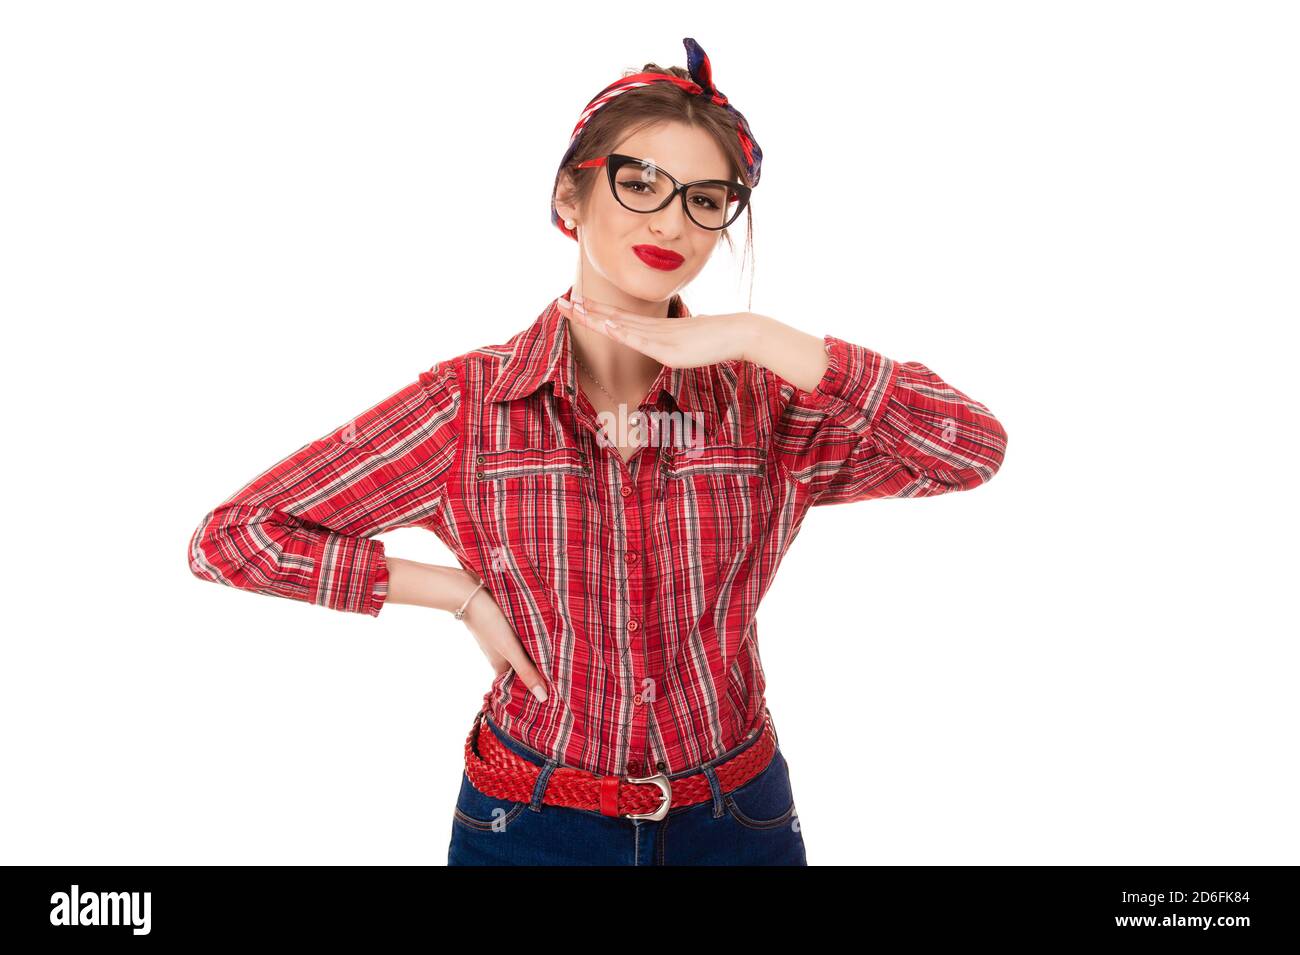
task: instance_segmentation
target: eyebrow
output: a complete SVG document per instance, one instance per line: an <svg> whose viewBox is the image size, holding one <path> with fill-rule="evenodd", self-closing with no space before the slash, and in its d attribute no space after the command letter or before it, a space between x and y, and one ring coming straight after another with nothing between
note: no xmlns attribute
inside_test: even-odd
<svg viewBox="0 0 1300 955"><path fill-rule="evenodd" d="M695 182L709 181L710 182L730 182L730 180L724 177L702 177L694 179L683 179L676 176L678 182L687 184ZM653 160L640 157L635 157L639 163L651 166L658 171L670 175L666 169L658 163Z"/></svg>

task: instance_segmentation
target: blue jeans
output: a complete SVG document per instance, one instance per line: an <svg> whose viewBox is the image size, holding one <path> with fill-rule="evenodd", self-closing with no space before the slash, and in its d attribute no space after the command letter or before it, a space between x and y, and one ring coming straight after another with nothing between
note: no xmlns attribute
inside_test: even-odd
<svg viewBox="0 0 1300 955"><path fill-rule="evenodd" d="M558 763L504 733L486 713L480 732L492 731L511 751L543 768L530 803L489 797L474 787L465 772L454 811L447 865L808 865L785 760L778 746L767 768L730 793L722 793L714 767L757 742L756 734L702 767L713 790L713 800L672 808L661 821L606 816L597 811L541 803L549 773ZM670 775L669 780L702 770L696 769Z"/></svg>

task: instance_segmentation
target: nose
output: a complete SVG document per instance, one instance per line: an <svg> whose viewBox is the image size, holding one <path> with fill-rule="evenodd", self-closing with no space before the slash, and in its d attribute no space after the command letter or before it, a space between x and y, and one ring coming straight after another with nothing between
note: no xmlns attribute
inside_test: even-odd
<svg viewBox="0 0 1300 955"><path fill-rule="evenodd" d="M652 231L667 238L673 238L681 235L684 230L693 226L686 214L682 204L680 196L676 196L666 207L652 214L650 223Z"/></svg>

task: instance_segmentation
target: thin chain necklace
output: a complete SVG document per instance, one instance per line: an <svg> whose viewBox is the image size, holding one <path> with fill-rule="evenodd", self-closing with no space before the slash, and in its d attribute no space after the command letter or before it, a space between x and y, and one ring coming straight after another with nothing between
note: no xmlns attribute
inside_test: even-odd
<svg viewBox="0 0 1300 955"><path fill-rule="evenodd" d="M620 402L612 395L608 391L585 363L577 355L576 349L572 349L572 341L571 348L574 358L578 362L606 396L617 406ZM606 436L611 442L617 444L616 440L609 436L607 431ZM633 415L639 415L639 411L634 411Z"/></svg>
<svg viewBox="0 0 1300 955"><path fill-rule="evenodd" d="M608 391L585 363L580 358L574 345L570 328L570 349L575 359L582 367L603 393L613 402L616 407L619 405L619 401ZM581 271L579 273L579 288L581 288ZM581 257L579 260L579 269L581 270ZM649 393L647 390L647 397Z"/></svg>
<svg viewBox="0 0 1300 955"><path fill-rule="evenodd" d="M619 402L603 385L581 358L578 357L576 349L572 349L575 359L583 368L600 389L617 406Z"/></svg>

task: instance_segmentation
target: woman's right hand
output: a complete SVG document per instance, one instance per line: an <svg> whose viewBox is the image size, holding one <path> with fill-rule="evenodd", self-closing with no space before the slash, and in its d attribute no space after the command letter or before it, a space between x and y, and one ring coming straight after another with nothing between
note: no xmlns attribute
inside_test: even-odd
<svg viewBox="0 0 1300 955"><path fill-rule="evenodd" d="M473 595L462 619L470 630L498 676L510 669L528 686L539 701L546 701L547 695L544 680L530 658L498 604L485 587ZM467 595L478 585L478 581L466 571Z"/></svg>

